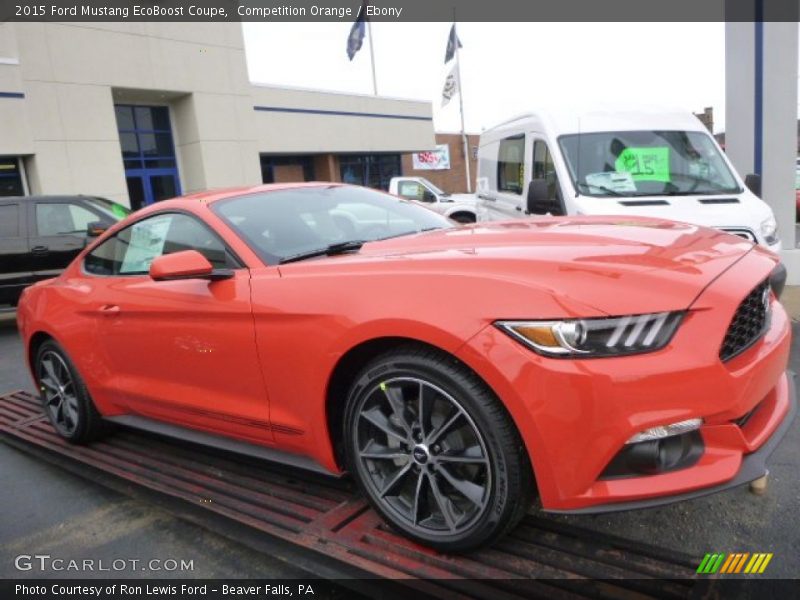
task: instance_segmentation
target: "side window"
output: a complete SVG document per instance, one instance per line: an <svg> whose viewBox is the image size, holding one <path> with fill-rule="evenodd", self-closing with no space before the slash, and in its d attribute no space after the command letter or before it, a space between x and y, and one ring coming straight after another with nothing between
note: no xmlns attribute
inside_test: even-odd
<svg viewBox="0 0 800 600"><path fill-rule="evenodd" d="M36 219L38 236L53 236L75 234L83 234L89 222L100 220L96 214L80 205L68 203L36 203Z"/></svg>
<svg viewBox="0 0 800 600"><path fill-rule="evenodd" d="M156 257L186 250L195 250L204 255L215 268L237 267L229 258L223 243L209 228L192 217L181 214L161 214L142 220L125 229L93 250L85 259L84 266L87 272L100 275L126 275L145 274L149 272L150 265Z"/></svg>
<svg viewBox="0 0 800 600"><path fill-rule="evenodd" d="M0 206L0 238L13 238L20 237L19 224L19 204L5 204Z"/></svg>
<svg viewBox="0 0 800 600"><path fill-rule="evenodd" d="M521 194L523 189L524 163L524 147L525 141L523 135L517 135L500 141L499 146L497 170L498 169L497 181L498 183L498 191L517 194Z"/></svg>
<svg viewBox="0 0 800 600"><path fill-rule="evenodd" d="M422 185L414 181L400 181L398 188L398 195L404 198L415 200L421 200L423 195L423 189Z"/></svg>
<svg viewBox="0 0 800 600"><path fill-rule="evenodd" d="M543 179L547 182L548 196L550 200L560 199L560 190L553 160L546 143L541 140L535 140L533 150L533 165L532 179Z"/></svg>

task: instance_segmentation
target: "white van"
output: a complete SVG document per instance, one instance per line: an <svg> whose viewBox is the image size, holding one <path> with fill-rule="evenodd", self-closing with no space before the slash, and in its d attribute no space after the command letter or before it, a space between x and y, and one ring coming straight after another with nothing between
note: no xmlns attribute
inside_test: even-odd
<svg viewBox="0 0 800 600"><path fill-rule="evenodd" d="M772 209L747 187L760 190L758 176L749 176L746 186L711 135L695 116L688 112L659 109L612 110L596 109L581 112L549 111L523 115L484 132L480 138L477 188L479 221L508 219L532 215L634 215L658 217L717 228L762 244L777 253L781 246Z"/></svg>

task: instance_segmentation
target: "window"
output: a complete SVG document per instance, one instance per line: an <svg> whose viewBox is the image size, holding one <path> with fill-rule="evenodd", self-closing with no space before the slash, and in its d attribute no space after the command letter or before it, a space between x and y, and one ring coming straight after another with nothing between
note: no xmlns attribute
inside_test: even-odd
<svg viewBox="0 0 800 600"><path fill-rule="evenodd" d="M262 176L262 183L278 183L312 181L316 178L312 156L279 156L261 155L260 159Z"/></svg>
<svg viewBox="0 0 800 600"><path fill-rule="evenodd" d="M0 157L0 197L5 196L20 196L24 195L24 191L18 158L14 157Z"/></svg>
<svg viewBox="0 0 800 600"><path fill-rule="evenodd" d="M423 200L424 190L423 186L419 183L415 181L400 181L398 188L398 195L405 198L417 200Z"/></svg>
<svg viewBox="0 0 800 600"><path fill-rule="evenodd" d="M516 194L521 194L523 189L524 163L524 146L525 142L523 134L500 140L498 158L498 191L510 192Z"/></svg>
<svg viewBox="0 0 800 600"><path fill-rule="evenodd" d="M99 216L91 211L79 205L70 203L36 203L36 219L38 236L54 236L76 234L85 234L88 223L100 220Z"/></svg>
<svg viewBox="0 0 800 600"><path fill-rule="evenodd" d="M8 238L19 237L20 233L19 228L19 204L6 204L4 205L0 205L0 238Z"/></svg>
<svg viewBox="0 0 800 600"><path fill-rule="evenodd" d="M161 106L115 105L116 118L124 162L126 169L138 169L177 168L169 116L169 108Z"/></svg>
<svg viewBox="0 0 800 600"><path fill-rule="evenodd" d="M384 190L388 190L391 178L402 174L400 154L369 154L367 155L348 155L340 156L340 173L342 182Z"/></svg>
<svg viewBox="0 0 800 600"><path fill-rule="evenodd" d="M535 140L533 148L533 168L532 179L543 179L546 181L548 190L548 199L553 200L560 198L560 191L558 181L552 156L545 142L541 140Z"/></svg>
<svg viewBox="0 0 800 600"><path fill-rule="evenodd" d="M152 261L159 256L187 250L196 250L206 257L215 268L235 268L239 266L228 254L222 241L206 226L193 217L177 213L170 213L153 216L137 222L122 231L96 248L86 257L84 265L87 272L99 275L139 275L148 273Z"/></svg>
<svg viewBox="0 0 800 600"><path fill-rule="evenodd" d="M673 196L732 194L742 191L713 140L705 131L642 131L616 131L563 135L559 140L569 173L576 188L582 195L598 197L619 196L635 197L667 194Z"/></svg>

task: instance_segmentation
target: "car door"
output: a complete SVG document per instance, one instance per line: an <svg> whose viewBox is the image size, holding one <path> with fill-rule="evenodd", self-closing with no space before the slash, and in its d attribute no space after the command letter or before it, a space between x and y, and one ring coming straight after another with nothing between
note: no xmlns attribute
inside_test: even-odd
<svg viewBox="0 0 800 600"><path fill-rule="evenodd" d="M15 304L23 288L32 282L32 275L28 245L26 212L23 204L18 201L0 201L0 305Z"/></svg>
<svg viewBox="0 0 800 600"><path fill-rule="evenodd" d="M135 414L263 443L272 442L267 395L256 349L253 317L251 308L249 271L240 264L217 235L197 217L184 213L171 212L158 214L138 221L98 247L87 256L84 267L93 287L89 310L96 318L98 350L106 377L102 387L115 402ZM193 279L154 281L148 275L149 265L155 257L184 250L198 250L217 268L233 268L233 278L216 281Z"/></svg>
<svg viewBox="0 0 800 600"><path fill-rule="evenodd" d="M58 199L44 199L30 203L30 233L29 246L34 281L57 276L85 247L87 226L90 222L105 220L102 216L77 201Z"/></svg>
<svg viewBox="0 0 800 600"><path fill-rule="evenodd" d="M496 189L481 194L485 201L484 205L489 220L501 220L518 218L524 215L525 199L525 154L526 150L525 135L520 133L512 135L501 140L497 146L496 179Z"/></svg>

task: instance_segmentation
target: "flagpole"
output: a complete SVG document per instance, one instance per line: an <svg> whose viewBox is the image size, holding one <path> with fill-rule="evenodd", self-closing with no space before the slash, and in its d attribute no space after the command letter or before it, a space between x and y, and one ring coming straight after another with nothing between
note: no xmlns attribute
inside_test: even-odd
<svg viewBox="0 0 800 600"><path fill-rule="evenodd" d="M465 163L465 168L467 189L467 193L472 193L470 161L468 139L465 130L463 99L463 84L461 77L459 51L459 40L456 27L455 18L455 7L454 9L454 29L456 29L455 38L455 46L456 74L458 82L458 89L460 110L461 130Z"/></svg>
<svg viewBox="0 0 800 600"><path fill-rule="evenodd" d="M374 51L372 30L371 25L371 21L367 19L368 34L369 40L370 53L371 61L372 79L373 87L373 93L376 97L378 94L377 89L377 85L375 64Z"/></svg>

